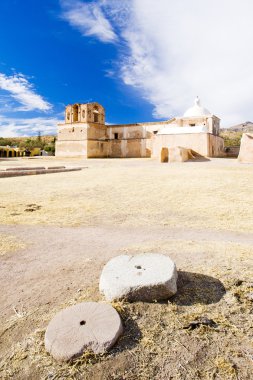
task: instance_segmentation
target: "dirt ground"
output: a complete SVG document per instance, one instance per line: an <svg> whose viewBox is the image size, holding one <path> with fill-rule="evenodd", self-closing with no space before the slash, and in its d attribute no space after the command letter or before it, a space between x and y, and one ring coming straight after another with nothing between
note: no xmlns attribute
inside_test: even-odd
<svg viewBox="0 0 253 380"><path fill-rule="evenodd" d="M252 379L253 367L253 193L253 165L242 165L231 159L217 159L179 164L163 164L151 159L127 159L91 160L44 158L33 159L10 159L0 161L0 167L65 165L69 167L83 167L83 171L1 179L0 194L0 322L0 379L99 379L103 380L168 379ZM168 255L176 262L179 272L178 293L169 301L150 303L133 303L121 302L113 304L122 317L125 329L124 334L107 355L95 355L89 353L69 364L59 364L45 352L43 340L46 327L51 318L64 307L87 300L104 301L98 290L99 277L104 264L111 258L122 253L135 254L144 252L158 252ZM203 317L213 321L210 326L203 323Z"/></svg>

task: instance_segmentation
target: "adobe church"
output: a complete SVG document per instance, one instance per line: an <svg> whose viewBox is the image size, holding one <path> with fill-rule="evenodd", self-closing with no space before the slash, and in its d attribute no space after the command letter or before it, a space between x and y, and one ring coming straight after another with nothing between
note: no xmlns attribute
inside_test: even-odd
<svg viewBox="0 0 253 380"><path fill-rule="evenodd" d="M55 155L59 157L77 157L92 158L159 157L161 152L162 148L172 148L180 146L191 150L202 156L209 157L217 157L222 156L224 149L224 140L219 136L220 124L220 119L201 106L199 98L196 98L194 106L188 109L182 117L177 117L167 121L116 125L105 125L105 110L100 104L94 103L67 105L65 112L65 123L58 125L58 136L56 144L56 151Z"/></svg>

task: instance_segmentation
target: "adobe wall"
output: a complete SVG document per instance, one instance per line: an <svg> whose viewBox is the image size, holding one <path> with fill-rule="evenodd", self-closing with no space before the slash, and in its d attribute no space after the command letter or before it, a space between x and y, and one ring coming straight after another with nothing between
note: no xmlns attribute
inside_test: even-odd
<svg viewBox="0 0 253 380"><path fill-rule="evenodd" d="M86 140L87 138L88 123L79 123L77 124L59 124L59 128L58 132L57 141L65 141L82 140Z"/></svg>
<svg viewBox="0 0 253 380"><path fill-rule="evenodd" d="M166 122L156 122L138 123L134 124L110 125L107 126L108 135L109 139L114 139L115 132L116 133L118 133L118 137L119 139L128 138L126 139L135 138L149 138L154 134L152 133L157 132L161 129L166 126L170 123L170 121Z"/></svg>
<svg viewBox="0 0 253 380"><path fill-rule="evenodd" d="M110 145L108 141L87 140L87 158L108 158L109 156L109 145Z"/></svg>
<svg viewBox="0 0 253 380"><path fill-rule="evenodd" d="M88 125L87 132L87 139L101 139L105 140L107 137L107 129L106 125L102 124L90 123L86 125Z"/></svg>
<svg viewBox="0 0 253 380"><path fill-rule="evenodd" d="M123 139L119 140L109 140L108 142L109 146L108 149L108 153L109 157L116 158L130 158L147 157L146 146L146 139Z"/></svg>
<svg viewBox="0 0 253 380"><path fill-rule="evenodd" d="M211 157L224 157L224 139L218 136L217 136L210 134L209 135L209 152L208 156Z"/></svg>
<svg viewBox="0 0 253 380"><path fill-rule="evenodd" d="M110 140L114 140L117 133L118 139L128 139L145 138L145 131L142 125L128 125L130 126L124 125L120 125L118 126L107 126L107 134Z"/></svg>
<svg viewBox="0 0 253 380"><path fill-rule="evenodd" d="M69 141L61 141L57 140L55 146L55 155L59 157L74 157L81 156L86 158L87 156L87 140L81 141L71 140L73 141L67 140Z"/></svg>
<svg viewBox="0 0 253 380"><path fill-rule="evenodd" d="M152 157L160 158L161 149L164 147L173 148L178 146L186 148L191 149L199 154L203 156L209 156L209 134L205 133L200 133L196 134L187 134L155 135L155 137L152 141Z"/></svg>

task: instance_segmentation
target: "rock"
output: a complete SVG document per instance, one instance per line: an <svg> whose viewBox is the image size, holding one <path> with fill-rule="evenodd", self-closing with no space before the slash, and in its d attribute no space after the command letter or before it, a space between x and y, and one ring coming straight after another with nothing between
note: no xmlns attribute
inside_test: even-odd
<svg viewBox="0 0 253 380"><path fill-rule="evenodd" d="M217 328L218 326L218 324L213 320L206 317L199 317L199 319L191 322L186 326L183 327L183 329L193 330L201 326L206 326L214 328Z"/></svg>
<svg viewBox="0 0 253 380"><path fill-rule="evenodd" d="M119 315L115 309L110 305L103 303L89 302L85 302L67 308L61 311L52 319L47 328L45 336L45 345L46 349L56 360L63 361L68 361L76 357L81 356L85 350L92 351L97 354L105 352L113 346L123 331L122 323Z"/></svg>
<svg viewBox="0 0 253 380"><path fill-rule="evenodd" d="M143 254L135 256L121 255L110 260L104 267L100 279L99 289L108 301L124 299L131 301L150 301L166 299L175 294L177 290L177 271L175 263L168 257L164 255L151 253L149 254Z"/></svg>

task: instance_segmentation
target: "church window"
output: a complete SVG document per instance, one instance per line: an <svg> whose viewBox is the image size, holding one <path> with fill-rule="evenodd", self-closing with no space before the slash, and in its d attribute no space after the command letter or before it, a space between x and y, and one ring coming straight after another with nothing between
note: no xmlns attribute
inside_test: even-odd
<svg viewBox="0 0 253 380"><path fill-rule="evenodd" d="M118 133L114 133L114 139L117 140L118 140L118 136L119 134Z"/></svg>

